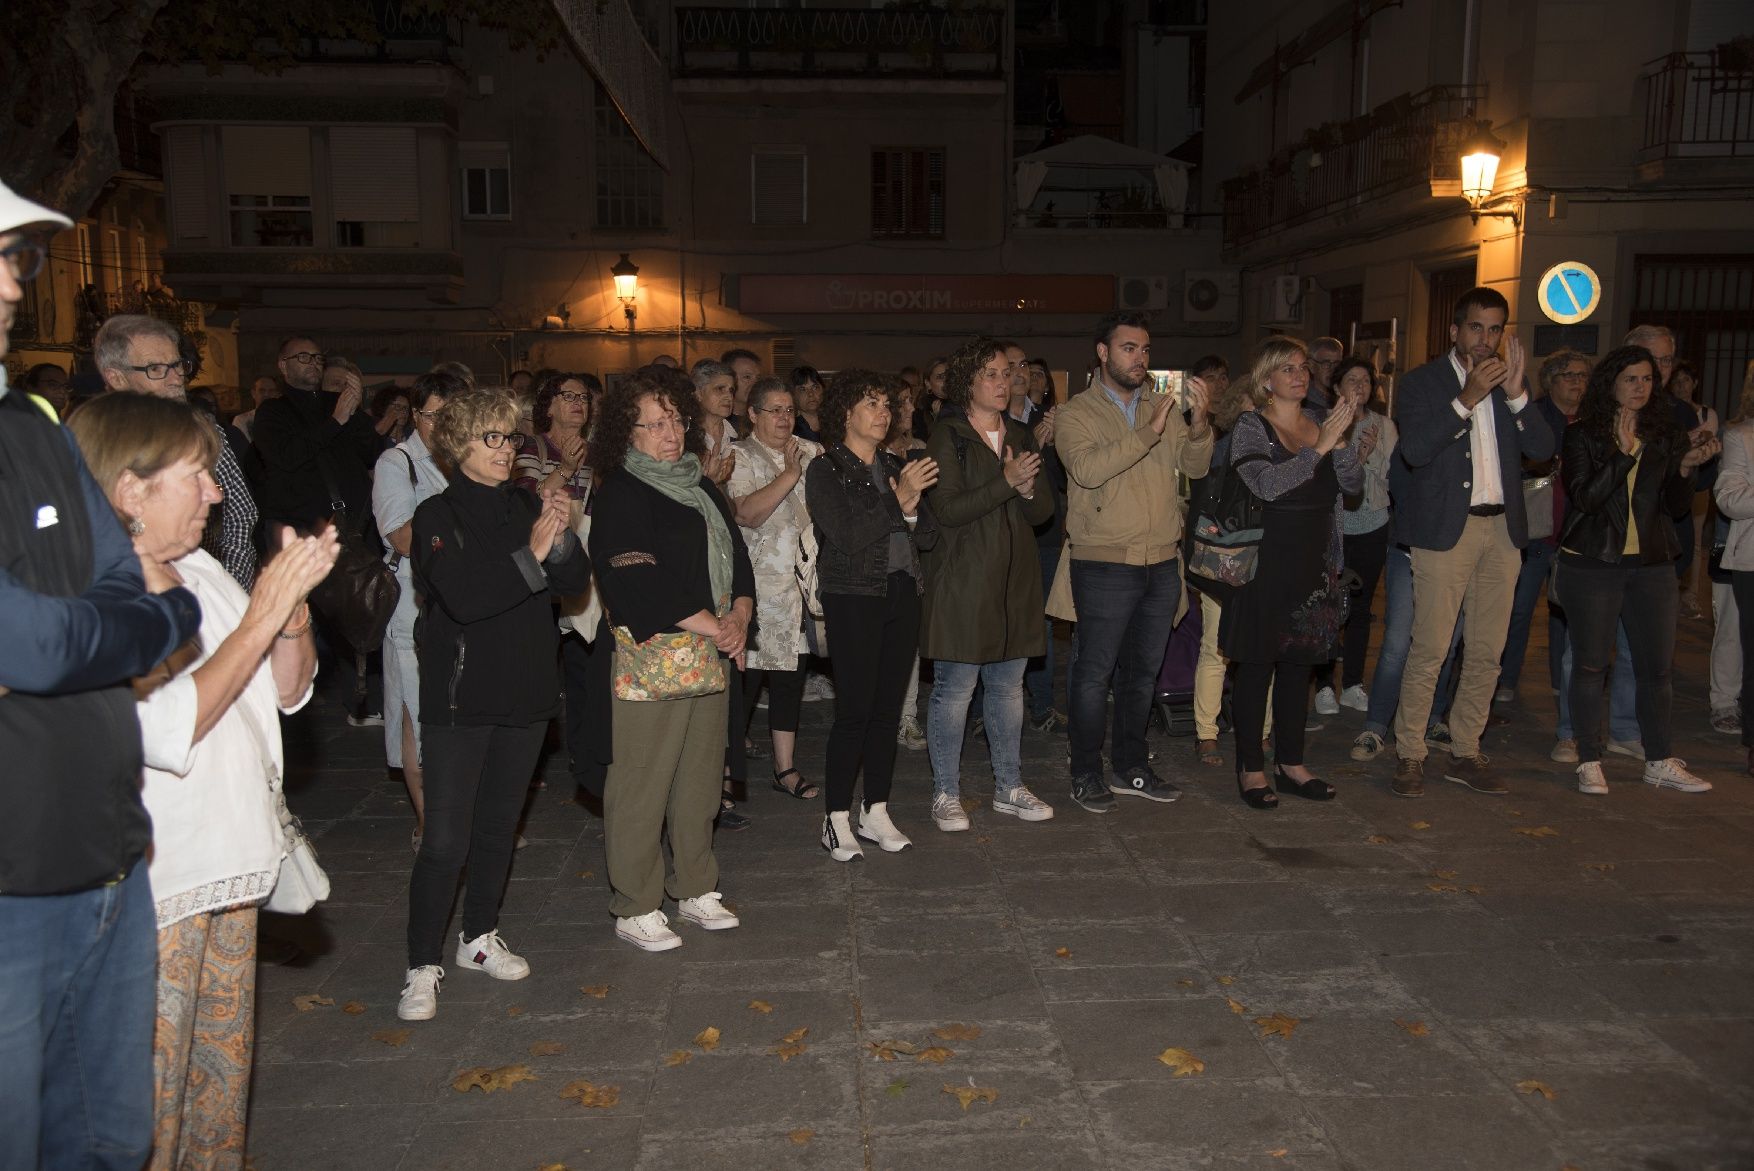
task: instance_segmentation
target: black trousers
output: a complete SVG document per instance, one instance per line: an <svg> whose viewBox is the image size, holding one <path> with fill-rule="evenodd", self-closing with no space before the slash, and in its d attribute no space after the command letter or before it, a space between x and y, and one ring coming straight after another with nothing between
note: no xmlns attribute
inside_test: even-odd
<svg viewBox="0 0 1754 1171"><path fill-rule="evenodd" d="M513 852L517 824L548 727L546 721L526 726L442 726L422 723L426 811L423 837L410 880L408 934L409 967L442 964L447 931L461 871L468 869L462 926L464 940L472 940L496 928Z"/></svg>
<svg viewBox="0 0 1754 1171"><path fill-rule="evenodd" d="M1671 756L1672 663L1675 649L1678 596L1669 564L1642 565L1634 554L1615 564L1561 552L1556 584L1566 614L1573 657L1573 669L1569 696L1571 719L1581 762L1601 761L1606 675L1615 658L1618 627L1624 624L1633 666L1637 718L1647 761L1663 760Z"/></svg>
<svg viewBox="0 0 1754 1171"><path fill-rule="evenodd" d="M796 733L800 722L806 671L801 658L798 668L789 670L751 668L743 673L742 725L746 729L750 726L763 683L767 685L769 692L768 725L770 732Z"/></svg>
<svg viewBox="0 0 1754 1171"><path fill-rule="evenodd" d="M1370 532L1343 536L1343 562L1345 570L1355 573L1358 579L1349 589L1350 607L1339 650L1344 662L1342 678L1336 690L1363 684L1372 617L1370 607L1386 563L1389 526L1386 524ZM1333 659L1315 668L1315 678L1319 686L1335 687Z"/></svg>
<svg viewBox="0 0 1754 1171"><path fill-rule="evenodd" d="M888 801L892 783L901 710L918 643L921 604L914 579L904 572L890 573L886 597L823 594L824 615L835 665L836 711L827 746L825 775L826 805L829 812L850 811L855 783L862 769L865 806Z"/></svg>
<svg viewBox="0 0 1754 1171"><path fill-rule="evenodd" d="M1231 697L1236 751L1240 772L1264 771L1263 733L1269 688L1273 698L1275 760L1279 766L1304 764L1304 740L1311 664L1280 662L1271 664L1237 662L1233 666L1235 672Z"/></svg>

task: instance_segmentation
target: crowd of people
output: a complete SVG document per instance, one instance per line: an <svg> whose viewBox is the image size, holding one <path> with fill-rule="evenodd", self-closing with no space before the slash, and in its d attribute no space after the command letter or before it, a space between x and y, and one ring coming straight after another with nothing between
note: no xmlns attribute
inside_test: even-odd
<svg viewBox="0 0 1754 1171"><path fill-rule="evenodd" d="M319 661L383 680L381 706L357 686L349 720L382 728L386 758L406 782L412 816L403 1020L433 1018L447 966L517 981L532 968L499 933L499 913L549 724L560 719L574 780L600 797L615 935L646 952L682 947L681 924L713 932L740 926L723 899L714 833L740 828L753 760L788 800L823 801L819 844L836 863L908 849L910 824L967 832L978 803L963 798L965 744L986 739L993 813L1036 823L1056 816L1046 778L1023 775L1023 737L1064 735L1069 769L1060 792L1091 815L1181 795L1147 737L1171 639L1192 634L1195 757L1180 777L1228 765L1250 811L1339 795L1305 751L1312 716L1363 711L1354 760L1395 752L1391 791L1420 798L1433 749L1441 778L1493 796L1509 786L1480 748L1494 703L1514 700L1535 608L1545 595L1559 720L1552 752L1584 795L1608 792L1607 753L1638 758L1645 783L1689 793L1711 788L1674 753L1671 674L1695 493L1714 490L1712 725L1754 743L1754 379L1723 435L1666 329L1642 325L1600 360L1561 349L1531 377L1502 295L1481 287L1460 298L1444 353L1398 379L1390 410L1381 373L1331 339L1265 338L1242 371L1206 356L1177 385L1154 377L1149 319L1118 311L1096 325L1087 385L1068 395L1020 343L980 337L915 368L769 371L746 349L692 364L662 358L607 388L590 372L520 370L496 387L454 361L368 394L360 368L302 335L285 338L248 411L227 422L190 398L185 339L157 317L110 316L92 346L106 391L59 417L48 396L0 391L0 537L10 569L0 582L0 749L12 763L0 785L0 918L13 944L0 964L0 1086L17 1113L0 1139L0 1165L75 1164L86 1147L163 1167L241 1160L253 1040L257 913L275 892L297 830L285 806L279 717L310 702ZM353 645L311 596L354 541L376 542L400 589L380 646ZM0 305L41 265L38 230L68 222L0 187ZM1189 552L1220 506L1254 518L1222 568ZM832 697L835 717L820 761L798 751L802 703ZM894 793L900 750L928 753L931 796ZM1379 581L1386 605L1373 672L1365 671ZM1070 660L1057 671L1055 620L1071 624ZM750 734L765 704L766 747Z"/></svg>

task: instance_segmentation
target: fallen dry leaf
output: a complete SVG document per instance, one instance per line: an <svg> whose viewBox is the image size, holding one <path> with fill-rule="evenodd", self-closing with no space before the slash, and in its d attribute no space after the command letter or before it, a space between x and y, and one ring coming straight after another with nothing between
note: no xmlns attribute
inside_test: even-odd
<svg viewBox="0 0 1754 1171"><path fill-rule="evenodd" d="M476 1067L462 1071L451 1083L453 1090L463 1093L479 1087L484 1093L492 1093L525 1081L539 1080L527 1065L517 1064L498 1067Z"/></svg>
<svg viewBox="0 0 1754 1171"><path fill-rule="evenodd" d="M1245 1006L1233 998L1227 997L1226 1000L1227 1005L1232 1012L1237 1015L1244 1015L1246 1011Z"/></svg>
<svg viewBox="0 0 1754 1171"><path fill-rule="evenodd" d="M1413 830L1422 831L1432 828L1432 823L1424 820L1412 822L1410 826Z"/></svg>
<svg viewBox="0 0 1754 1171"><path fill-rule="evenodd" d="M695 1045L705 1051L711 1052L717 1049L720 1042L721 1032L717 1027L708 1026L695 1036L693 1040Z"/></svg>
<svg viewBox="0 0 1754 1171"><path fill-rule="evenodd" d="M970 1041L979 1038L982 1034L982 1028L977 1025L970 1025L955 1023L934 1030L933 1035L943 1040L954 1041Z"/></svg>
<svg viewBox="0 0 1754 1171"><path fill-rule="evenodd" d="M979 810L980 806L980 800L970 797L961 797L959 802L965 813L973 813Z"/></svg>
<svg viewBox="0 0 1754 1171"><path fill-rule="evenodd" d="M1448 881L1458 878L1458 871L1454 869L1439 869L1432 872L1433 877Z"/></svg>
<svg viewBox="0 0 1754 1171"><path fill-rule="evenodd" d="M1531 827L1513 827L1513 832L1532 838L1547 838L1559 836L1558 831L1550 826L1543 825Z"/></svg>
<svg viewBox="0 0 1754 1171"><path fill-rule="evenodd" d="M587 879L594 876L594 871L588 869L586 870L581 870L576 872L576 877L583 879Z"/></svg>
<svg viewBox="0 0 1754 1171"><path fill-rule="evenodd" d="M1614 870L1616 864L1609 862L1602 862L1585 864L1587 868L1604 873Z"/></svg>
<svg viewBox="0 0 1754 1171"><path fill-rule="evenodd" d="M514 1018L523 1015L528 1011L522 1004L515 1004L508 1007L506 1011L506 1016Z"/></svg>
<svg viewBox="0 0 1754 1171"><path fill-rule="evenodd" d="M692 1059L692 1052L685 1050L676 1050L669 1053L664 1060L666 1067L677 1067L685 1064Z"/></svg>
<svg viewBox="0 0 1754 1171"><path fill-rule="evenodd" d="M929 1062L937 1064L942 1064L955 1054L953 1050L939 1046L931 1046L919 1052L916 1058L916 1062Z"/></svg>
<svg viewBox="0 0 1754 1171"><path fill-rule="evenodd" d="M982 835L976 837L975 842L980 845L989 844L991 840L990 836Z"/></svg>
<svg viewBox="0 0 1754 1171"><path fill-rule="evenodd" d="M1429 1027L1422 1021L1410 1021L1396 1018L1393 1023L1414 1037L1424 1037L1429 1035L1430 1031Z"/></svg>
<svg viewBox="0 0 1754 1171"><path fill-rule="evenodd" d="M1177 979L1176 983L1178 986L1190 988L1195 987L1196 982L1190 978Z"/></svg>
<svg viewBox="0 0 1754 1171"><path fill-rule="evenodd" d="M412 1029L406 1028L397 1029L384 1029L376 1031L372 1034L372 1039L392 1047L402 1047L412 1035Z"/></svg>
<svg viewBox="0 0 1754 1171"><path fill-rule="evenodd" d="M1479 895L1484 893L1484 888L1479 885L1468 885L1462 888L1465 892L1474 895Z"/></svg>
<svg viewBox="0 0 1754 1171"><path fill-rule="evenodd" d="M1516 1089L1521 1093L1528 1095L1538 1094L1548 1101L1555 1100L1556 1092L1544 1083L1538 1080L1528 1079L1516 1083Z"/></svg>
<svg viewBox="0 0 1754 1171"><path fill-rule="evenodd" d="M553 1041L539 1041L531 1044L528 1049L528 1053L532 1056L547 1056L559 1054L564 1052L565 1047L562 1043Z"/></svg>
<svg viewBox="0 0 1754 1171"><path fill-rule="evenodd" d="M1205 1067L1205 1063L1186 1050L1172 1047L1166 1049L1158 1055L1158 1060L1173 1070L1176 1077L1182 1077L1203 1074Z"/></svg>
<svg viewBox="0 0 1754 1171"><path fill-rule="evenodd" d="M899 1097L910 1088L911 1083L906 1078L896 1077L885 1088L885 1093L892 1097Z"/></svg>
<svg viewBox="0 0 1754 1171"><path fill-rule="evenodd" d="M342 1006L342 1011L350 1015L361 1015L367 1011L367 1007L363 1002L355 1001L350 1001Z"/></svg>
<svg viewBox="0 0 1754 1171"><path fill-rule="evenodd" d="M772 1055L776 1055L784 1062L788 1062L792 1057L800 1055L807 1050L808 1046L800 1042L793 1042L789 1043L781 1043L769 1051Z"/></svg>
<svg viewBox="0 0 1754 1171"><path fill-rule="evenodd" d="M580 986L580 992L585 996L601 1000L606 998L612 986L606 985L596 985Z"/></svg>
<svg viewBox="0 0 1754 1171"><path fill-rule="evenodd" d="M899 1054L911 1055L917 1053L917 1048L913 1044L903 1041L886 1040L875 1042L869 1042L868 1046L877 1059L884 1062L894 1062Z"/></svg>
<svg viewBox="0 0 1754 1171"><path fill-rule="evenodd" d="M1282 1159L1288 1156L1289 1152L1288 1148L1281 1147L1270 1150L1266 1152L1270 1157Z"/></svg>
<svg viewBox="0 0 1754 1171"><path fill-rule="evenodd" d="M336 1002L331 998L325 997L317 993L307 993L294 998L293 1003L297 1012L308 1012L319 1006L331 1006Z"/></svg>
<svg viewBox="0 0 1754 1171"><path fill-rule="evenodd" d="M1427 883L1428 890L1439 893L1459 893L1460 889L1457 885L1448 883Z"/></svg>
<svg viewBox="0 0 1754 1171"><path fill-rule="evenodd" d="M765 1015L770 1014L774 1011L773 1005L767 1002L760 1000L752 1000L747 1007L752 1010Z"/></svg>
<svg viewBox="0 0 1754 1171"><path fill-rule="evenodd" d="M561 1163L542 1164L536 1171L569 1171L566 1165Z"/></svg>
<svg viewBox="0 0 1754 1171"><path fill-rule="evenodd" d="M808 1026L801 1026L784 1035L780 1040L785 1043L796 1043L802 1041L808 1034L810 1030Z"/></svg>
<svg viewBox="0 0 1754 1171"><path fill-rule="evenodd" d="M956 1097L965 1113L974 1101L983 1101L992 1105L999 1095L997 1089L968 1086L954 1086L945 1083L942 1088L942 1092Z"/></svg>
<svg viewBox="0 0 1754 1171"><path fill-rule="evenodd" d="M1254 1023L1261 1027L1261 1037L1276 1035L1289 1038L1301 1022L1296 1018L1277 1012L1269 1016L1254 1018Z"/></svg>
<svg viewBox="0 0 1754 1171"><path fill-rule="evenodd" d="M1070 958L1072 953L1068 947L1058 947L1054 953L1057 958L1065 959Z"/></svg>
<svg viewBox="0 0 1754 1171"><path fill-rule="evenodd" d="M619 1102L620 1090L618 1086L605 1085L599 1086L587 1080L581 1079L569 1083L562 1088L558 1096L564 1099L576 1101L582 1106L592 1108L608 1108L616 1106Z"/></svg>
<svg viewBox="0 0 1754 1171"><path fill-rule="evenodd" d="M815 1131L805 1128L800 1128L789 1132L788 1137L793 1144L801 1146L808 1144L814 1136Z"/></svg>
<svg viewBox="0 0 1754 1171"><path fill-rule="evenodd" d="M1392 844L1392 839L1384 835L1370 835L1366 840L1368 844Z"/></svg>
<svg viewBox="0 0 1754 1171"><path fill-rule="evenodd" d="M1230 986L1234 984L1234 976L1225 975L1217 977L1217 983L1222 986Z"/></svg>

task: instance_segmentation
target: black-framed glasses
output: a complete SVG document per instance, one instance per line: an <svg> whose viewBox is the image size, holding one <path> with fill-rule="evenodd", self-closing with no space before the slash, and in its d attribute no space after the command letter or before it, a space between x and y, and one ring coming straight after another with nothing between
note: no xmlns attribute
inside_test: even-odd
<svg viewBox="0 0 1754 1171"><path fill-rule="evenodd" d="M0 249L0 257L4 258L13 278L20 282L32 280L41 272L46 258L46 249L42 242L34 239L20 239Z"/></svg>
<svg viewBox="0 0 1754 1171"><path fill-rule="evenodd" d="M160 381L166 379L171 371L175 370L185 379L194 372L194 363L186 359L170 363L151 363L143 365L129 365L126 369L142 373L149 381Z"/></svg>
<svg viewBox="0 0 1754 1171"><path fill-rule="evenodd" d="M310 365L325 366L328 362L325 354L318 352L301 351L283 356L282 361L293 361L301 365Z"/></svg>
<svg viewBox="0 0 1754 1171"><path fill-rule="evenodd" d="M587 402L590 396L588 392L570 392L562 391L555 394L555 398L572 404Z"/></svg>
<svg viewBox="0 0 1754 1171"><path fill-rule="evenodd" d="M521 432L510 432L490 431L481 434L480 439L488 449L498 449L509 442L514 450L521 449L526 441L526 435Z"/></svg>

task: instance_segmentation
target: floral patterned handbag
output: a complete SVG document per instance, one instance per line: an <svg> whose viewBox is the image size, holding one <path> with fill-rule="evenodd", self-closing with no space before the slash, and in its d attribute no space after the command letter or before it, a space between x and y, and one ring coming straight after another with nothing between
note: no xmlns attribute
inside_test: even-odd
<svg viewBox="0 0 1754 1171"><path fill-rule="evenodd" d="M614 626L613 698L638 702L692 698L722 692L729 687L724 662L711 638L685 631L657 633L643 642L635 642L627 626Z"/></svg>

